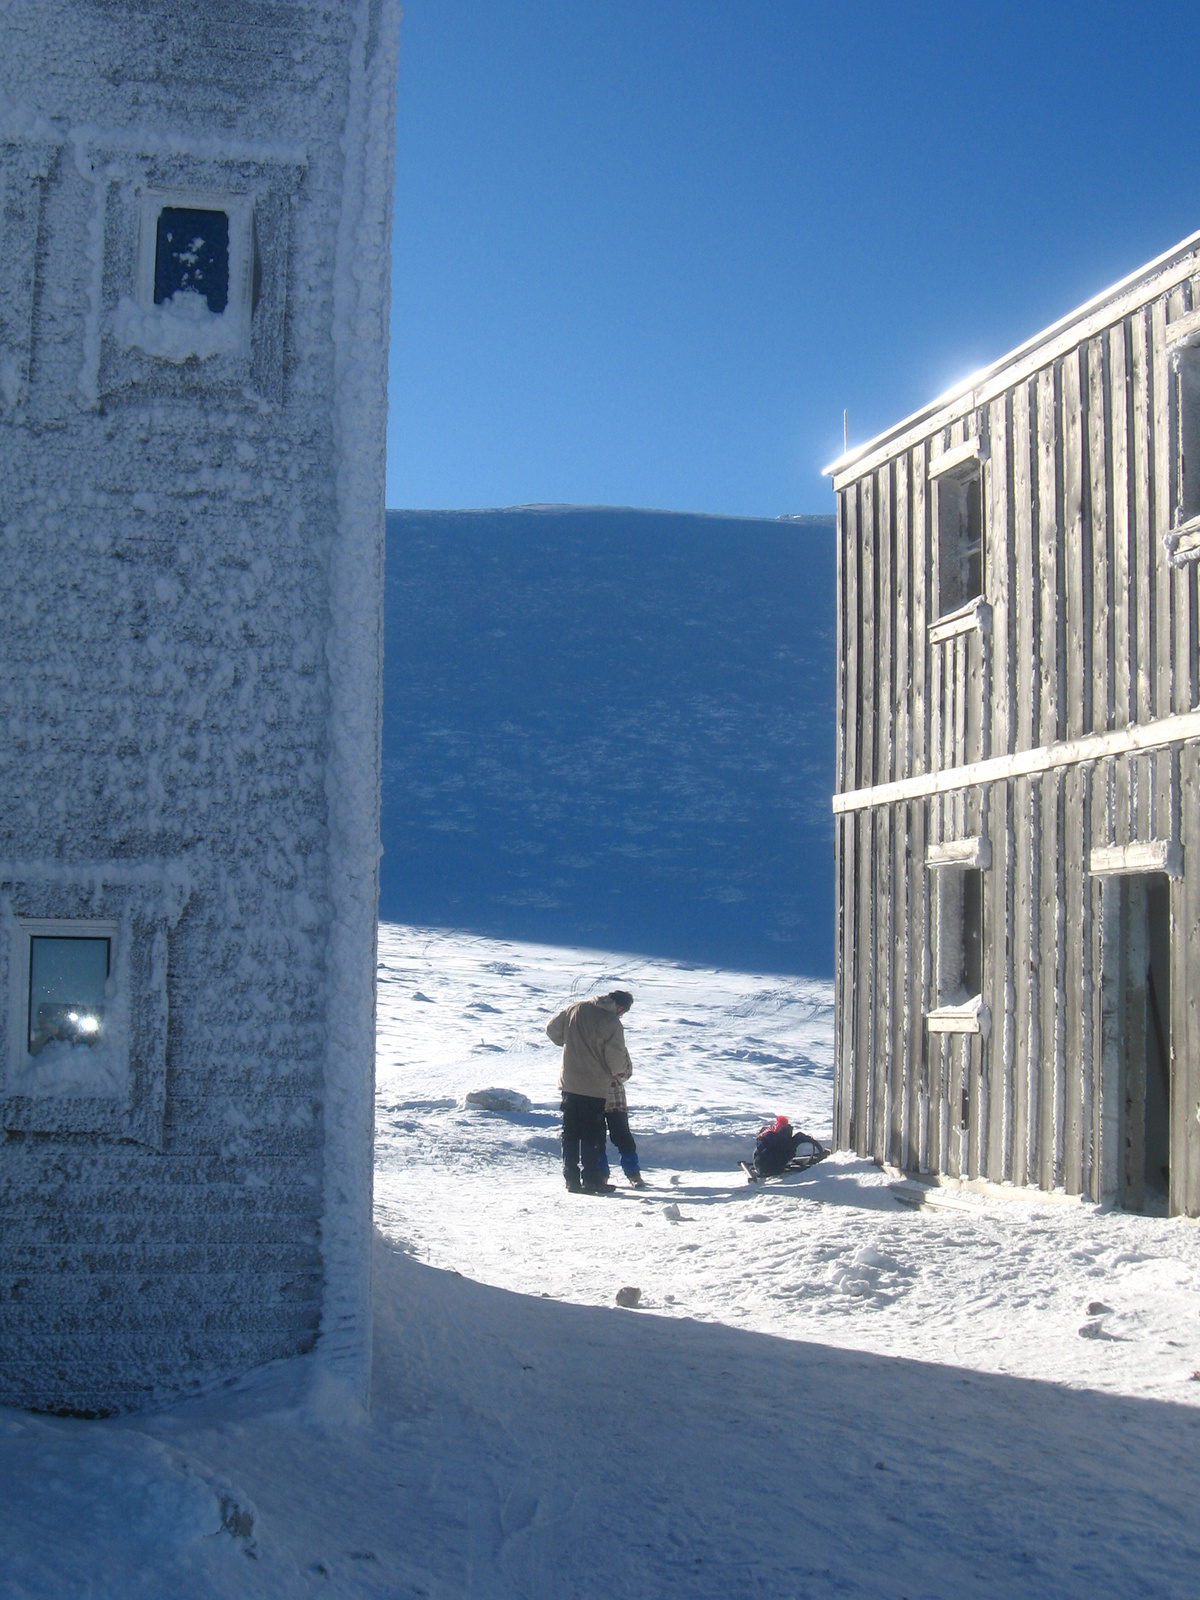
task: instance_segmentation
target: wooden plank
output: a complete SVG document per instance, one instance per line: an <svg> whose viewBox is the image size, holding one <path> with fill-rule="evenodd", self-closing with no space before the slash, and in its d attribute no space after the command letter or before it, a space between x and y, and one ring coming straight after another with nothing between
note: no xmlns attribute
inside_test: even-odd
<svg viewBox="0 0 1200 1600"><path fill-rule="evenodd" d="M1139 313L1131 319L1132 442L1134 578L1136 620L1134 670L1135 712L1139 721L1146 722L1154 717L1156 681L1154 670L1156 639L1153 575L1152 474L1150 419L1152 376L1150 368L1149 335L1145 316Z"/></svg>
<svg viewBox="0 0 1200 1600"><path fill-rule="evenodd" d="M910 472L912 503L910 524L912 572L911 602L913 649L912 669L913 687L913 714L911 728L913 774L927 771L929 745L929 713L927 689L927 657L926 635L931 576L931 532L926 480L926 446L920 443L913 451Z"/></svg>
<svg viewBox="0 0 1200 1600"><path fill-rule="evenodd" d="M893 809L891 816L892 848L891 857L892 895L891 1058L890 1062L889 1101L886 1159L896 1166L904 1166L908 1097L910 1019L909 1014L909 966L911 955L910 884L912 871L920 869L920 862L913 862L910 855L908 831L908 806L901 804Z"/></svg>
<svg viewBox="0 0 1200 1600"><path fill-rule="evenodd" d="M859 823L856 815L841 819L841 875L839 883L842 916L840 1016L841 1038L838 1081L839 1089L836 1130L836 1146L845 1151L854 1147L853 1111L857 1060L857 1015L855 999L857 992L857 839Z"/></svg>
<svg viewBox="0 0 1200 1600"><path fill-rule="evenodd" d="M909 1036L910 1086L908 1163L914 1171L928 1170L930 1083L929 1047L923 1018L929 1006L931 975L931 926L928 876L922 864L928 839L927 808L923 801L910 808L912 902L910 911L913 958L910 965L910 1023ZM912 450L909 474L911 501L910 530L912 649L912 685L911 760L913 774L928 771L930 727L929 722L927 625L932 576L932 547L931 518L927 481L927 445L923 440Z"/></svg>
<svg viewBox="0 0 1200 1600"><path fill-rule="evenodd" d="M1065 712L1067 737L1076 738L1092 730L1092 584L1091 529L1085 514L1088 483L1086 398L1088 386L1080 364L1086 359L1084 350L1073 350L1064 357L1061 371L1062 403L1063 523L1066 635L1065 658L1066 680Z"/></svg>
<svg viewBox="0 0 1200 1600"><path fill-rule="evenodd" d="M868 1155L871 1136L871 1112L875 992L874 949L875 929L874 838L876 815L872 812L857 817L857 937L855 953L856 979L856 1054L854 1096L855 1152L861 1156Z"/></svg>
<svg viewBox="0 0 1200 1600"><path fill-rule="evenodd" d="M1200 1216L1200 1124L1194 1112L1200 1101L1200 875L1195 865L1200 859L1200 747L1190 745L1181 754L1181 834L1187 859L1194 865L1172 889L1172 1044L1173 1060L1171 1094L1171 1211L1192 1216ZM1177 905L1181 913L1177 919L1174 914Z"/></svg>
<svg viewBox="0 0 1200 1600"><path fill-rule="evenodd" d="M832 806L836 814L906 800L953 794L963 789L1017 777L1027 777L1121 755L1141 755L1200 737L1200 712L1193 711L1100 734L1088 734L1077 740L1064 740L1003 756L834 796Z"/></svg>
<svg viewBox="0 0 1200 1600"><path fill-rule="evenodd" d="M844 491L836 496L836 530L835 545L836 555L835 668L836 720L835 749L835 790L843 793L848 787L846 761L846 683L845 658L847 645L845 551L845 519L844 506L846 495Z"/></svg>
<svg viewBox="0 0 1200 1600"><path fill-rule="evenodd" d="M879 470L875 494L877 533L877 586L878 608L876 631L877 692L876 697L878 727L876 781L885 781L896 776L894 751L895 733L895 705L893 693L895 640L894 625L895 597L894 565L893 484L890 463Z"/></svg>
<svg viewBox="0 0 1200 1600"><path fill-rule="evenodd" d="M993 612L991 639L989 698L989 753L1010 753L1013 722L1011 697L1012 669L1010 630L1012 618L1011 599L1014 581L1011 566L1009 467L1009 397L1003 397L992 404L989 420L990 453L984 476L985 515L984 592Z"/></svg>
<svg viewBox="0 0 1200 1600"><path fill-rule="evenodd" d="M1041 905L1042 864L1041 831L1043 822L1042 779L1023 785L1025 796L1024 815L1018 825L1018 898L1015 921L1022 960L1018 968L1018 1015L1021 1026L1018 1037L1021 1101L1023 1126L1019 1131L1022 1159L1018 1181L1038 1185L1040 1168L1041 1107L1039 1093L1042 1050L1042 1000L1043 976L1040 958L1043 944Z"/></svg>
<svg viewBox="0 0 1200 1600"><path fill-rule="evenodd" d="M1172 575L1164 542L1171 526L1171 444L1169 378L1165 341L1167 303L1161 298L1151 306L1149 318L1151 401L1150 419L1151 473L1150 547L1156 648L1154 715L1163 716L1177 709L1174 693L1174 616Z"/></svg>
<svg viewBox="0 0 1200 1600"><path fill-rule="evenodd" d="M1122 1167L1120 1189L1122 1203L1128 1210L1143 1210L1145 1185L1145 1098L1147 1069L1146 1008L1146 980L1148 955L1146 944L1145 879L1135 878L1121 884L1123 922L1122 933L1123 997L1127 1022L1124 1033L1125 1093L1121 1108L1123 1114L1121 1141Z"/></svg>
<svg viewBox="0 0 1200 1600"><path fill-rule="evenodd" d="M1118 880L1101 881L1101 1023L1097 1106L1094 1121L1098 1167L1097 1185L1100 1199L1117 1199L1120 1190L1122 1112L1121 1101L1121 998L1120 905L1123 898Z"/></svg>
<svg viewBox="0 0 1200 1600"><path fill-rule="evenodd" d="M1160 298L1150 307L1148 320L1151 387L1150 434L1152 471L1151 478L1150 553L1151 557L1155 650L1155 715L1167 715L1176 709L1174 680L1175 650L1176 579L1181 575L1170 567L1164 541L1170 530L1171 489L1171 445L1169 377L1166 349L1167 302ZM1152 759L1154 810L1147 836L1169 836L1172 824L1171 757L1166 751Z"/></svg>
<svg viewBox="0 0 1200 1600"><path fill-rule="evenodd" d="M842 1082L838 1138L839 1148L853 1148L855 1135L854 1110L859 1057L858 1042L858 840L859 824L856 817L844 835L842 892L844 924L842 1013L843 1027ZM842 493L843 561L845 631L844 696L844 759L847 789L861 783L860 738L861 710L858 668L862 623L860 589L860 552L858 494L854 487Z"/></svg>
<svg viewBox="0 0 1200 1600"><path fill-rule="evenodd" d="M1112 453L1111 502L1113 564L1114 658L1113 667L1114 727L1121 730L1137 720L1134 664L1136 637L1136 561L1130 468L1132 454L1130 409L1131 389L1128 373L1128 326L1124 324L1112 330L1109 345L1111 405L1111 449ZM1113 765L1114 805L1113 831L1115 843L1128 843L1134 835L1129 762L1120 761Z"/></svg>
<svg viewBox="0 0 1200 1600"><path fill-rule="evenodd" d="M980 1163L982 1175L1001 1183L1006 1177L1006 1141L1011 1119L1011 1098L1007 1072L1011 1030L1007 1022L1011 996L1009 970L1010 949L1009 926L1010 885L1008 784L997 784L988 790L986 802L987 830L992 845L993 863L984 880L983 995L992 1017L991 1043L985 1059L987 1120L986 1139L982 1142Z"/></svg>
<svg viewBox="0 0 1200 1600"><path fill-rule="evenodd" d="M1111 669L1112 659L1112 525L1109 513L1109 485L1111 416L1108 405L1106 347L1104 340L1094 338L1086 348L1088 399L1089 515L1092 567L1092 731L1106 731L1112 726L1113 704Z"/></svg>
<svg viewBox="0 0 1200 1600"><path fill-rule="evenodd" d="M1155 574L1153 510L1152 363L1147 313L1141 311L1130 320L1133 423L1132 435L1134 580L1136 603L1135 658L1135 696L1138 721L1144 723L1153 719L1157 693L1156 661L1158 638ZM1132 796L1131 829L1134 838L1143 839L1153 836L1156 810L1156 768L1153 762L1138 757L1131 765Z"/></svg>
<svg viewBox="0 0 1200 1600"><path fill-rule="evenodd" d="M845 602L845 663L844 672L845 694L845 789L850 790L863 786L860 754L861 698L859 683L859 657L862 628L862 608L861 603L859 513L857 490L851 489L843 495L843 539Z"/></svg>
<svg viewBox="0 0 1200 1600"><path fill-rule="evenodd" d="M948 1156L949 1132L949 1107L948 1088L951 1069L950 1055L953 1036L948 1034L929 1034L932 1079L929 1124L929 1170L941 1173L949 1173Z"/></svg>
<svg viewBox="0 0 1200 1600"><path fill-rule="evenodd" d="M1116 727L1123 727L1137 718L1134 658L1136 642L1136 563L1131 465L1131 388L1127 369L1126 326L1114 329L1110 340L1111 444L1112 457L1111 506L1113 533L1114 672L1114 706Z"/></svg>
<svg viewBox="0 0 1200 1600"><path fill-rule="evenodd" d="M1084 1155L1084 1081L1090 1071L1090 1030L1088 1026L1090 965L1085 941L1091 929L1085 928L1085 896L1090 895L1085 840L1086 772L1076 767L1065 774L1063 785L1064 813L1062 875L1065 887L1065 933L1064 950L1065 992L1061 1020L1063 1040L1062 1178L1068 1194L1083 1193Z"/></svg>
<svg viewBox="0 0 1200 1600"><path fill-rule="evenodd" d="M1060 1059L1057 1036L1059 1018L1058 987L1063 978L1056 964L1060 907L1058 871L1061 856L1059 840L1058 774L1044 776L1039 782L1041 823L1034 848L1039 858L1040 885L1038 907L1040 957L1038 994L1040 1047L1034 1062L1038 1111L1038 1136L1033 1180L1045 1189L1056 1187L1057 1175L1059 1093L1058 1070Z"/></svg>
<svg viewBox="0 0 1200 1600"><path fill-rule="evenodd" d="M880 808L876 815L875 848L875 998L876 1016L873 1045L872 1135L870 1153L878 1161L888 1157L888 1126L891 1112L890 1099L893 1033L894 889L892 879L892 808Z"/></svg>
<svg viewBox="0 0 1200 1600"><path fill-rule="evenodd" d="M1038 620L1039 636L1039 714L1042 743L1065 737L1063 656L1065 647L1065 613L1063 609L1064 550L1060 518L1061 510L1058 419L1059 405L1057 374L1051 368L1038 374L1036 404L1037 504L1038 539L1037 554L1040 600Z"/></svg>
<svg viewBox="0 0 1200 1600"><path fill-rule="evenodd" d="M929 1087L929 1060L924 1016L930 1005L931 943L929 876L923 865L926 842L926 804L919 802L908 807L910 838L910 941L912 956L909 965L909 1088L908 1139L905 1164L910 1171L927 1170Z"/></svg>
<svg viewBox="0 0 1200 1600"><path fill-rule="evenodd" d="M889 809L882 809L876 821L876 1018L873 1063L873 1119L871 1153L877 1159L886 1159L890 1101L893 1023L894 888L892 878L892 817ZM879 469L875 489L877 621L875 634L876 690L876 779L895 776L894 754L895 712L893 691L894 673L894 617L895 599L892 471L889 463Z"/></svg>
<svg viewBox="0 0 1200 1600"><path fill-rule="evenodd" d="M1196 624L1194 606L1196 592L1194 562L1183 569L1167 567L1169 573L1173 661L1172 678L1172 709L1177 712L1189 711L1195 702ZM1165 460L1167 502L1160 508L1159 521L1164 528L1175 527L1182 519L1182 456L1179 438L1180 378L1168 359L1163 361L1167 405L1166 438L1157 445ZM1184 315L1191 297L1185 284L1172 292L1167 303L1167 317L1172 323Z"/></svg>
<svg viewBox="0 0 1200 1600"><path fill-rule="evenodd" d="M982 1033L967 1040L964 1055L964 1067L966 1074L967 1121L964 1139L965 1150L963 1162L964 1175L974 1179L982 1177L987 1134L987 1095L986 1076L987 1060L990 1050L990 1041Z"/></svg>
<svg viewBox="0 0 1200 1600"><path fill-rule="evenodd" d="M859 1055L856 1090L857 1154L869 1155L873 1133L873 1101L878 998L875 947L877 906L875 836L878 819L874 813L863 819L859 863ZM879 601L877 573L877 528L874 480L867 478L860 487L860 562L862 630L860 638L859 675L862 728L860 742L863 781L875 781L878 734L876 701Z"/></svg>
<svg viewBox="0 0 1200 1600"><path fill-rule="evenodd" d="M1102 1124L1105 1047L1104 1020L1104 884L1092 878L1086 888L1085 913L1090 973L1089 1027L1090 1031L1091 1069L1085 1079L1084 1113L1087 1156L1084 1175L1085 1192L1097 1203L1103 1198ZM1104 835L1108 809L1109 773L1106 767L1088 770L1087 782L1088 845Z"/></svg>
<svg viewBox="0 0 1200 1600"><path fill-rule="evenodd" d="M944 1144L941 1170L953 1177L968 1176L968 1135L963 1114L963 1100L969 1080L970 1044L971 1036L963 1034L947 1034L946 1039L945 1063Z"/></svg>
<svg viewBox="0 0 1200 1600"><path fill-rule="evenodd" d="M845 817L835 817L834 830L834 1070L832 1126L832 1148L842 1149L840 1137L844 1059L844 1009L845 975L844 968L845 938L845 918L843 888L844 833L849 825Z"/></svg>
<svg viewBox="0 0 1200 1600"><path fill-rule="evenodd" d="M877 572L877 536L875 484L871 478L861 484L860 511L860 541L861 623L859 667L861 718L860 756L863 782L874 783L878 769L876 757L878 731L875 710L878 667L879 603Z"/></svg>
<svg viewBox="0 0 1200 1600"><path fill-rule="evenodd" d="M895 463L894 496L895 573L896 605L895 649L896 675L894 696L896 735L895 770L896 776L909 776L912 771L912 664L914 646L911 605L912 583L910 532L909 457L903 456Z"/></svg>
<svg viewBox="0 0 1200 1600"><path fill-rule="evenodd" d="M1032 455L1033 423L1028 385L1022 385L1013 393L1011 443L1013 467L1013 492L1012 499L1014 554L1015 664L1014 696L1015 714L1015 749L1029 749L1039 744L1037 677L1037 585L1034 540L1034 484Z"/></svg>

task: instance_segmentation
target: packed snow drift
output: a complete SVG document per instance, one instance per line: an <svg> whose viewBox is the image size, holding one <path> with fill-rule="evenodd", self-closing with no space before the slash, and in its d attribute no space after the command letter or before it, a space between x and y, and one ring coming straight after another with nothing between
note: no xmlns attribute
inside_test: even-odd
<svg viewBox="0 0 1200 1600"><path fill-rule="evenodd" d="M829 1135L832 1016L828 984L384 925L380 942L374 1378L369 1416L306 1358L277 1364L166 1412L96 1422L0 1413L0 1598L7 1600L345 1596L560 1600L825 1596L1190 1596L1200 1557L1193 1493L1200 1442L1200 1229L1056 1200L957 1198L954 1210L898 1204L890 1175L846 1155L754 1186L735 1165L777 1111L819 1137ZM619 983L636 995L625 1029L634 1063L629 1109L650 1189L600 1197L567 1194L557 1146L556 1052L541 1030L562 1001Z"/></svg>

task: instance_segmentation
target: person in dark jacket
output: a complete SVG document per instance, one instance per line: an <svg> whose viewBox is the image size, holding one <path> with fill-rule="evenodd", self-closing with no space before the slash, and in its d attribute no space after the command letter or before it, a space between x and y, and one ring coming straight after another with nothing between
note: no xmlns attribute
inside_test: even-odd
<svg viewBox="0 0 1200 1600"><path fill-rule="evenodd" d="M760 1177L774 1176L783 1173L796 1152L797 1146L804 1135L794 1130L786 1116L780 1114L773 1123L760 1130L753 1157L753 1167Z"/></svg>
<svg viewBox="0 0 1200 1600"><path fill-rule="evenodd" d="M632 1071L621 1020L633 1004L633 996L628 991L618 990L567 1006L546 1025L546 1033L563 1051L559 1077L563 1120L562 1143L563 1170L567 1188L573 1192L606 1193L614 1192L604 1173L606 1133L605 1108L613 1080L624 1081Z"/></svg>

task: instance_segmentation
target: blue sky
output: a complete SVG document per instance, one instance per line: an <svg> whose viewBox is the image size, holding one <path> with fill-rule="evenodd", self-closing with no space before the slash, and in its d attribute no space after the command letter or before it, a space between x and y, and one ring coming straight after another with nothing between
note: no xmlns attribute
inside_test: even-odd
<svg viewBox="0 0 1200 1600"><path fill-rule="evenodd" d="M387 500L390 507L453 508L559 501L759 515L832 509L820 467L841 450L843 406L852 443L867 438L1200 226L1200 4L812 5L761 0L406 0L401 34Z"/></svg>

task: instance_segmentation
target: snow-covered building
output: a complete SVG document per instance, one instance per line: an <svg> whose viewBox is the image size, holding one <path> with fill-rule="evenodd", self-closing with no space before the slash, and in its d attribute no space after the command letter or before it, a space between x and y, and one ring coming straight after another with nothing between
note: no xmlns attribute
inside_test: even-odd
<svg viewBox="0 0 1200 1600"><path fill-rule="evenodd" d="M125 1407L309 1348L361 1393L368 1372L385 398L397 9L384 0L5 0L0 27L0 1009L3 1025L0 1162L0 1402L90 1413Z"/></svg>
<svg viewBox="0 0 1200 1600"><path fill-rule="evenodd" d="M1200 1213L1200 730L1200 235L1195 235L905 421L831 465L839 522L836 846L837 1144L914 1171L1051 1189L1192 1215Z"/></svg>

